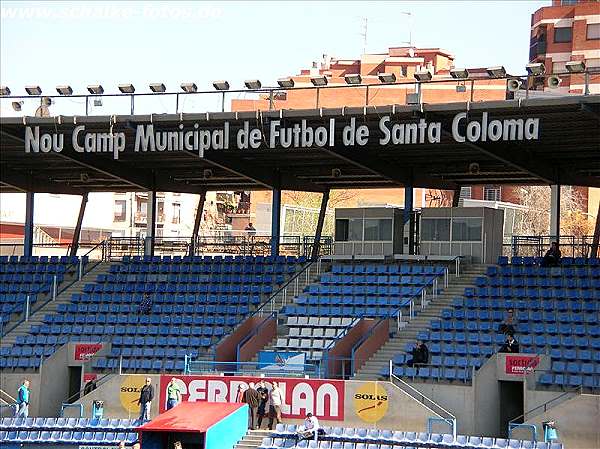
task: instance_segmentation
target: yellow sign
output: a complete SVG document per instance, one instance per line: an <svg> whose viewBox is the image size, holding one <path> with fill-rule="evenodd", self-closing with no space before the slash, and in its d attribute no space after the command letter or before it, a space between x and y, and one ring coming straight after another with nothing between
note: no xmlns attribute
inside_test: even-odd
<svg viewBox="0 0 600 449"><path fill-rule="evenodd" d="M369 423L375 423L384 417L388 409L388 394L381 384L376 382L368 382L355 391L353 400L354 408L356 415L362 420Z"/></svg>
<svg viewBox="0 0 600 449"><path fill-rule="evenodd" d="M140 396L140 392L145 383L146 376L140 375L130 375L125 377L121 385L119 394L121 403L125 410L132 413L139 413L140 409L138 402L137 402Z"/></svg>

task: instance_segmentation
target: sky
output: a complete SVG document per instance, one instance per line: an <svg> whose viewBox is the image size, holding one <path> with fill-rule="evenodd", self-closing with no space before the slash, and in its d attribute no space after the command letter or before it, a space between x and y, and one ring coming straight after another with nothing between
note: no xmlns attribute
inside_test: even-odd
<svg viewBox="0 0 600 449"><path fill-rule="evenodd" d="M442 47L455 55L457 67L480 67L504 65L510 73L522 74L528 59L531 14L540 7L550 5L550 0L486 1L409 1L383 2L343 1L321 2L266 1L262 2L18 2L2 1L0 31L0 81L3 86L9 86L13 95L25 95L24 85L40 85L44 93L55 93L55 85L69 84L76 93L85 93L87 84L103 84L106 93L117 93L117 84L130 82L136 86L137 92L147 92L150 82L164 82L170 92L176 90L181 82L195 82L200 90L209 90L213 80L227 79L233 88L242 88L244 79L260 79L264 85L275 85L278 78L298 73L300 69L309 67L324 54L345 59L358 57L363 51L364 18L368 18L366 52L386 52L389 46L405 46L410 39L416 47ZM135 107L160 112L174 112L170 99L142 98ZM112 114L127 112L130 104L122 98L110 104ZM84 111L83 100L69 99L60 108ZM209 108L220 109L219 97L211 95ZM6 115L15 113L5 99L0 111ZM34 107L29 100L22 108Z"/></svg>

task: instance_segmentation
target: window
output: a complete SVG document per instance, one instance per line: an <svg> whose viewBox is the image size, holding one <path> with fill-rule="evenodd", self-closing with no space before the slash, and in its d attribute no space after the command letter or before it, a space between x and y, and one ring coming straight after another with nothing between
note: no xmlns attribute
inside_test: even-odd
<svg viewBox="0 0 600 449"><path fill-rule="evenodd" d="M364 241L392 241L392 219L364 219Z"/></svg>
<svg viewBox="0 0 600 449"><path fill-rule="evenodd" d="M501 201L501 187L497 186L484 186L484 189L483 194L484 198L483 199L487 201Z"/></svg>
<svg viewBox="0 0 600 449"><path fill-rule="evenodd" d="M349 224L348 241L363 241L363 221L362 217L357 219L349 219Z"/></svg>
<svg viewBox="0 0 600 449"><path fill-rule="evenodd" d="M569 6L576 5L578 0L561 0L561 6Z"/></svg>
<svg viewBox="0 0 600 449"><path fill-rule="evenodd" d="M335 241L348 241L349 227L349 220L345 219L336 219L335 224Z"/></svg>
<svg viewBox="0 0 600 449"><path fill-rule="evenodd" d="M562 27L560 28L554 28L554 42L556 43L560 43L571 42L572 38L572 28L570 27Z"/></svg>
<svg viewBox="0 0 600 449"><path fill-rule="evenodd" d="M444 218L440 219L421 219L421 241L450 241L450 218Z"/></svg>
<svg viewBox="0 0 600 449"><path fill-rule="evenodd" d="M481 241L482 222L482 218L454 218L452 225L452 241Z"/></svg>
<svg viewBox="0 0 600 449"><path fill-rule="evenodd" d="M180 222L180 204L178 203L173 203L173 214L172 223L175 224L179 224Z"/></svg>
<svg viewBox="0 0 600 449"><path fill-rule="evenodd" d="M600 39L600 23L594 23L592 24L587 24L587 31L586 36L588 40Z"/></svg>
<svg viewBox="0 0 600 449"><path fill-rule="evenodd" d="M589 70L591 68L595 69L600 68L600 58L590 58L585 61L586 65L586 66Z"/></svg>
<svg viewBox="0 0 600 449"><path fill-rule="evenodd" d="M459 197L461 199L471 199L472 197L472 189L469 185L468 187L461 187Z"/></svg>
<svg viewBox="0 0 600 449"><path fill-rule="evenodd" d="M557 62L552 64L552 73L555 74L560 73L564 73L567 71L566 68L566 62Z"/></svg>
<svg viewBox="0 0 600 449"><path fill-rule="evenodd" d="M126 219L126 200L115 200L114 205L114 217L113 221L116 222L124 222Z"/></svg>

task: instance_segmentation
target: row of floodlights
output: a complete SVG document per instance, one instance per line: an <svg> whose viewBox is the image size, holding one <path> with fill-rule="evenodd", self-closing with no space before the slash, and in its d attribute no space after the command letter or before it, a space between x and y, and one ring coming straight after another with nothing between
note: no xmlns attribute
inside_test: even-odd
<svg viewBox="0 0 600 449"><path fill-rule="evenodd" d="M545 65L541 63L530 63L525 66L529 76L541 76L545 74ZM566 63L566 70L571 73L583 73L586 68L584 61L571 61ZM496 66L485 69L491 78L504 78L508 75L504 66ZM470 75L468 70L463 68L455 68L450 70L451 78L464 80L468 79ZM396 77L394 73L379 73L378 78L381 83L387 84L396 83ZM431 81L432 73L427 70L415 71L414 76L417 81ZM359 85L363 82L361 75L357 74L345 75L345 82L350 85ZM323 75L310 77L311 83L317 87L326 86L328 82L327 77ZM213 81L213 87L219 91L226 91L230 89L230 83L225 80ZM261 81L257 79L244 81L245 88L253 90L261 89L262 85ZM295 83L291 77L278 79L277 84L282 88L293 88ZM152 83L148 86L153 93L166 93L166 87L164 83ZM118 84L118 90L124 94L135 94L135 87L131 84ZM86 87L91 95L102 95L104 91L103 85L91 85ZM73 94L72 86L64 85L56 87L57 92L63 96L68 96ZM196 83L182 83L180 87L186 93L195 93L198 89ZM25 89L28 95L37 96L42 95L42 89L37 86L26 86ZM11 92L8 87L2 86L0 90L0 96L9 96Z"/></svg>

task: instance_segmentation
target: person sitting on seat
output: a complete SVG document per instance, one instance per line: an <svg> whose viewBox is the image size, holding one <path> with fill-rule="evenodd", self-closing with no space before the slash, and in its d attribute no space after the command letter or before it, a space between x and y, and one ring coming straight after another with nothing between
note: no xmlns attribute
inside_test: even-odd
<svg viewBox="0 0 600 449"><path fill-rule="evenodd" d="M552 242L551 247L545 254L541 263L541 267L554 267L559 266L561 257L561 253L558 247L558 242Z"/></svg>
<svg viewBox="0 0 600 449"><path fill-rule="evenodd" d="M508 334L506 342L504 343L499 352L504 353L519 353L519 345L512 334Z"/></svg>
<svg viewBox="0 0 600 449"><path fill-rule="evenodd" d="M312 413L308 412L304 421L304 425L299 427L297 433L297 438L300 440L309 440L314 439L316 442L318 435L323 435L325 430L320 428L318 420Z"/></svg>
<svg viewBox="0 0 600 449"><path fill-rule="evenodd" d="M514 335L516 331L516 326L517 324L514 319L514 313L513 309L509 309L507 313L507 317L505 319L499 326L498 331L503 334L507 335L509 334Z"/></svg>
<svg viewBox="0 0 600 449"><path fill-rule="evenodd" d="M417 340L415 347L411 351L412 359L407 361L407 365L410 367L421 365L427 365L429 360L429 352L427 347L421 340Z"/></svg>
<svg viewBox="0 0 600 449"><path fill-rule="evenodd" d="M145 293L141 302L139 306L139 312L143 314L148 314L151 312L152 308L152 300L149 293Z"/></svg>

